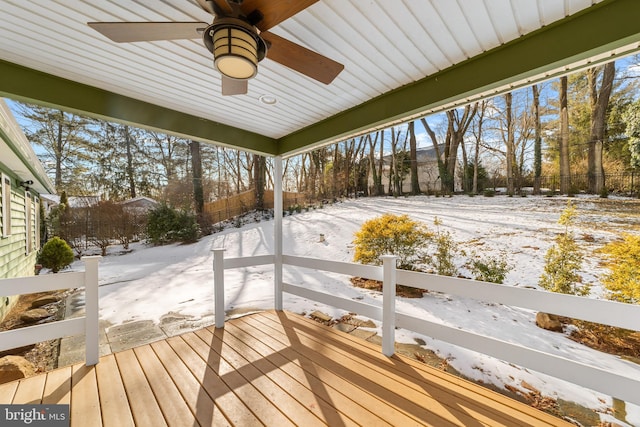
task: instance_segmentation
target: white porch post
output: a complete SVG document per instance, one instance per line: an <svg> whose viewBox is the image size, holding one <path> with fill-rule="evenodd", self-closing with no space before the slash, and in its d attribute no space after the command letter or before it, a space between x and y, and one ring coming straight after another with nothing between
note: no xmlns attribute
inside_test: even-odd
<svg viewBox="0 0 640 427"><path fill-rule="evenodd" d="M385 356L389 357L393 355L395 350L395 308L396 286L396 262L399 257L392 255L383 255L381 258L383 262L383 315L382 338L382 351Z"/></svg>
<svg viewBox="0 0 640 427"><path fill-rule="evenodd" d="M281 155L274 158L274 253L275 257L274 270L274 289L275 293L274 300L275 309L279 311L283 311L283 288L282 284L283 272L282 256L283 252L282 222L283 216L283 186L282 182L283 168L283 160Z"/></svg>
<svg viewBox="0 0 640 427"><path fill-rule="evenodd" d="M85 362L86 366L96 365L99 360L99 308L98 285L98 263L102 256L85 256L81 258L85 267Z"/></svg>
<svg viewBox="0 0 640 427"><path fill-rule="evenodd" d="M224 304L224 253L225 249L213 249L212 251L214 255L213 263L214 275L214 308L215 328L224 328L225 317Z"/></svg>

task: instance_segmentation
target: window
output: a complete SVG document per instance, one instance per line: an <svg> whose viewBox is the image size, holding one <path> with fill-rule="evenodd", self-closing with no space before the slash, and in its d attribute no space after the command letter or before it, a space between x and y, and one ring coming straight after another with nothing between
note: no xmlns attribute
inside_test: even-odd
<svg viewBox="0 0 640 427"><path fill-rule="evenodd" d="M9 177L3 174L1 176L0 196L2 205L1 208L2 230L2 237L7 237L11 235L11 181Z"/></svg>

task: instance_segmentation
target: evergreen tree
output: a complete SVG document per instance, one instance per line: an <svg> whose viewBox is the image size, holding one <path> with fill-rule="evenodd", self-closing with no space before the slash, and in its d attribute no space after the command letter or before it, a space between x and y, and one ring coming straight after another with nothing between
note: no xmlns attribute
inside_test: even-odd
<svg viewBox="0 0 640 427"><path fill-rule="evenodd" d="M28 121L28 126L24 131L30 142L42 148L40 159L47 170L53 177L55 188L59 192L65 189L80 193L82 188L82 180L77 178L83 176L90 167L87 149L94 130L95 122L88 118L57 110L35 105L19 104L19 114Z"/></svg>
<svg viewBox="0 0 640 427"><path fill-rule="evenodd" d="M577 214L575 208L569 200L567 206L562 213L558 223L565 226L564 232L560 234L556 237L556 243L546 252L544 271L540 278L539 285L545 289L554 292L577 295L587 295L590 291L589 286L579 284L582 278L578 273L582 265L583 256L570 227L574 222Z"/></svg>

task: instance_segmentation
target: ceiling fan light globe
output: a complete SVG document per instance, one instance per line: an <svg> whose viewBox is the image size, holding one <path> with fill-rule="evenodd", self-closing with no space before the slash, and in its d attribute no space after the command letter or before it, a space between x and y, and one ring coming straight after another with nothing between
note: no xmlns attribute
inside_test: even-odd
<svg viewBox="0 0 640 427"><path fill-rule="evenodd" d="M224 55L226 56L219 57L215 59L214 63L219 72L230 78L237 79L249 79L253 77L257 74L257 68L255 64L245 58L232 55Z"/></svg>
<svg viewBox="0 0 640 427"><path fill-rule="evenodd" d="M214 30L213 37L213 45L214 63L216 67L221 73L230 78L237 79L249 79L253 77L257 74L258 53L258 44L254 36L242 28L227 26L222 26Z"/></svg>

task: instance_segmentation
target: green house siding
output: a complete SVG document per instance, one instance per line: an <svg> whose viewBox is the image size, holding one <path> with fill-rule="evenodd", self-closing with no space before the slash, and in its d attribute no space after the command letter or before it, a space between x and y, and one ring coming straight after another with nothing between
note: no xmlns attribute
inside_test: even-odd
<svg viewBox="0 0 640 427"><path fill-rule="evenodd" d="M39 199L36 194L28 193L21 188L16 187L17 179L9 174L0 167L0 171L10 178L12 184L10 194L6 195L6 188L0 192L0 202L4 203L5 197L9 197L11 223L10 230L3 229L4 221L0 221L0 279L29 276L34 274L39 241L37 237L38 230L37 223L37 214L39 210L37 204ZM4 317L17 298L1 296L0 301L0 320ZM27 242L27 214L28 210L30 215L29 246ZM28 203L31 209L26 208Z"/></svg>

